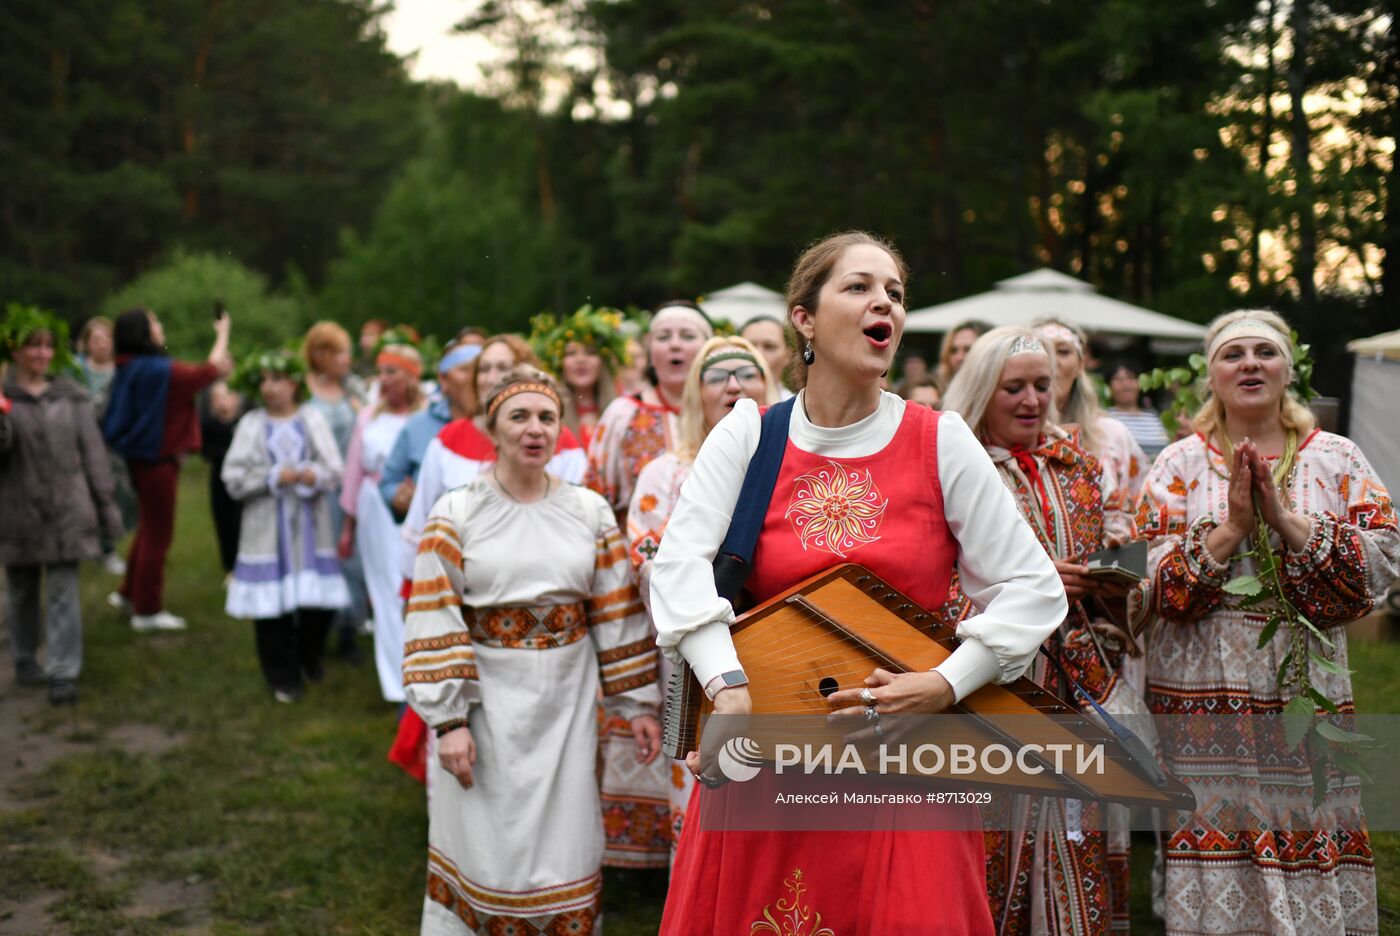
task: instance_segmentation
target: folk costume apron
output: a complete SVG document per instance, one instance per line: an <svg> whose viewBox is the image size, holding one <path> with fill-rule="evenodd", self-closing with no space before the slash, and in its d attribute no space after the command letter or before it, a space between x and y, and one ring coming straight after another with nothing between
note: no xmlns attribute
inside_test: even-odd
<svg viewBox="0 0 1400 936"><path fill-rule="evenodd" d="M730 784L712 791L697 785L681 837L661 930L667 936L726 933L781 934L937 934L949 936L993 936L985 888L983 839L975 807L914 807L948 810L946 826L969 831L899 831L898 806L870 832L705 831L704 810L724 810L726 796L743 797L754 784ZM937 467L937 412L908 405L895 436L881 452L859 458L834 458L805 452L789 441L755 555L748 589L760 602L808 577L843 562L858 562L927 608L944 602L959 548L945 521Z"/></svg>

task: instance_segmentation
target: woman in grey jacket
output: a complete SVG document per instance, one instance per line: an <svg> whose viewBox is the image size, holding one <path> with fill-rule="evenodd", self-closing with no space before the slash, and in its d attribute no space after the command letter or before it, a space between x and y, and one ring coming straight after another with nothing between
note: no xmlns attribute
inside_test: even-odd
<svg viewBox="0 0 1400 936"><path fill-rule="evenodd" d="M122 522L115 502L109 461L87 391L73 379L48 375L56 354L68 358L66 324L36 309L11 306L0 332L0 356L12 362L0 403L0 562L7 570L6 613L17 680L22 686L48 684L51 704L74 704L82 658L82 636L78 581L78 561L101 556L102 533L114 541L122 536ZM47 594L46 628L47 670L35 658L39 644L39 599L41 584Z"/></svg>

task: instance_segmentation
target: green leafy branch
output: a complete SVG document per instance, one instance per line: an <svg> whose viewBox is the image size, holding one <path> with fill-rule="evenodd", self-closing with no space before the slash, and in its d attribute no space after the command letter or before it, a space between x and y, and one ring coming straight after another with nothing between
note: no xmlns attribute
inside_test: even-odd
<svg viewBox="0 0 1400 936"><path fill-rule="evenodd" d="M1281 628L1286 628L1288 648L1277 670L1276 684L1283 693L1291 695L1283 710L1286 743L1291 749L1302 750L1308 758L1312 775L1314 809L1326 799L1331 766L1368 781L1372 779L1360 758L1360 752L1374 743L1372 737L1341 728L1329 717L1339 715L1339 706L1312 684L1312 666L1325 673L1344 676L1351 672L1335 660L1335 643L1291 602L1283 588L1281 559L1269 541L1269 529L1256 505L1252 549L1243 555L1255 558L1256 574L1236 576L1223 586L1225 593L1241 598L1240 607L1253 608L1269 602L1268 618L1256 644L1260 650L1269 645ZM1320 717L1318 708L1328 714Z"/></svg>

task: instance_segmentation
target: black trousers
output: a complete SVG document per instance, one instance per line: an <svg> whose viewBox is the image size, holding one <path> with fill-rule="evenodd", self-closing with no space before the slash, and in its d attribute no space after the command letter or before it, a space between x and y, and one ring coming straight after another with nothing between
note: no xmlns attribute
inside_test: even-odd
<svg viewBox="0 0 1400 936"><path fill-rule="evenodd" d="M290 614L272 619L259 619L254 622L257 653L266 680L273 689L289 690L303 686L303 674L317 674L320 670L326 637L336 612L328 609L304 608Z"/></svg>
<svg viewBox="0 0 1400 936"><path fill-rule="evenodd" d="M221 563L225 573L232 572L236 560L240 531L242 504L229 494L220 477L221 462L211 466L209 482L210 505L220 554Z"/></svg>

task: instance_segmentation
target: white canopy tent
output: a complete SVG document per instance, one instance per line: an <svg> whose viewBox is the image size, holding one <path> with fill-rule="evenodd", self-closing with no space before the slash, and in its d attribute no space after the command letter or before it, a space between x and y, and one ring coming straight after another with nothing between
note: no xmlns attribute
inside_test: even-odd
<svg viewBox="0 0 1400 936"><path fill-rule="evenodd" d="M1356 354L1352 390L1349 435L1361 449L1390 491L1400 490L1400 426L1395 417L1396 400L1400 398L1400 330L1348 342L1347 349Z"/></svg>
<svg viewBox="0 0 1400 936"><path fill-rule="evenodd" d="M1078 325L1088 333L1166 339L1160 350L1186 350L1177 343L1199 344L1206 330L1204 326L1154 312L1098 294L1090 284L1052 269L1045 268L997 282L992 291L910 312L905 327L906 332L943 333L961 322L974 319L996 326L1009 324L1024 325L1041 316L1053 316Z"/></svg>
<svg viewBox="0 0 1400 936"><path fill-rule="evenodd" d="M744 282L718 290L706 296L700 304L705 313L713 319L726 319L737 328L741 329L752 319L764 316L771 316L781 321L786 321L786 303L783 294L751 282Z"/></svg>

